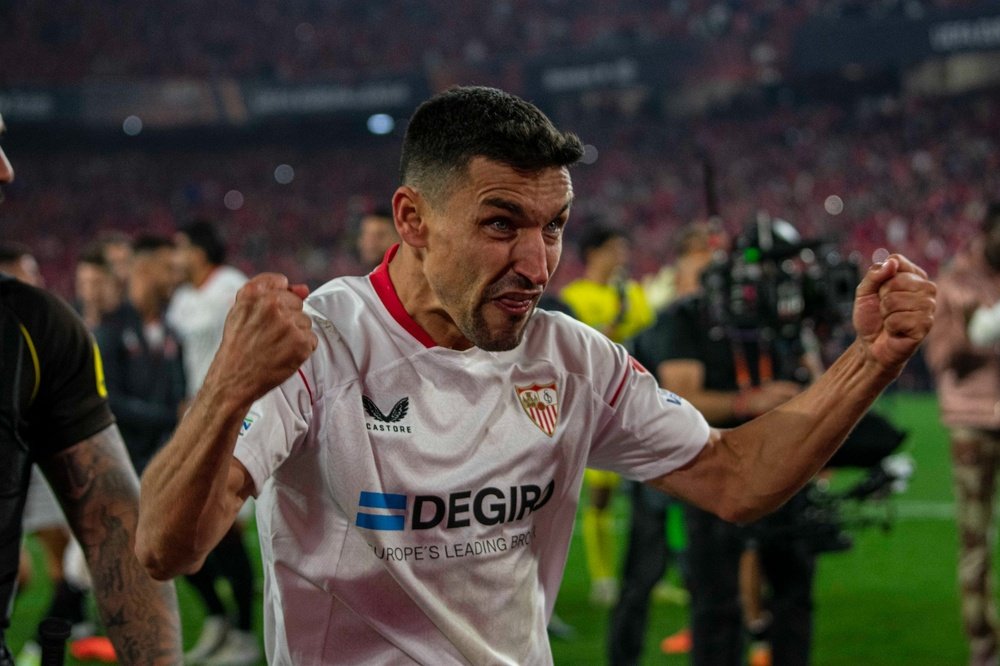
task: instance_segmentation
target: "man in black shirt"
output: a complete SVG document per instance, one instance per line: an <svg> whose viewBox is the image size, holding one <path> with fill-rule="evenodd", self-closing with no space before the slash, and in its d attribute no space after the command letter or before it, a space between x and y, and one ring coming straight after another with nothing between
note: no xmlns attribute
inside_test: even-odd
<svg viewBox="0 0 1000 666"><path fill-rule="evenodd" d="M168 239L151 236L141 236L131 246L132 264L126 287L126 300L119 308L105 317L94 332L103 360L110 405L137 473L141 474L147 463L174 431L186 390L179 337L165 322L163 316L173 287L172 268L173 246Z"/></svg>
<svg viewBox="0 0 1000 666"><path fill-rule="evenodd" d="M138 563L133 551L138 502L138 482L107 404L99 353L82 323L66 304L44 291L0 275L0 665L14 664L3 639L16 582L21 536L21 517L32 463L38 463L62 505L66 518L86 555L101 616L122 664L176 664L180 662L180 629L174 585L153 581ZM13 169L0 149L0 185L13 180Z"/></svg>
<svg viewBox="0 0 1000 666"><path fill-rule="evenodd" d="M729 286L707 295L704 290L678 300L660 314L654 327L636 340L635 357L655 373L661 384L689 401L702 412L713 427L732 428L778 406L799 393L820 371L817 355L808 349L811 331L802 326L801 317L790 316L786 326L774 325L762 286L759 301L740 302L740 321L720 312L712 295L731 300L733 291ZM740 561L749 546L753 548L772 591L768 606L773 619L769 633L775 666L808 663L812 629L812 587L816 554L804 538L799 538L787 528L804 496L799 494L773 515L745 526L732 524L693 506L684 505L688 540L687 581L691 597L692 663L724 666L745 664L744 628L740 594ZM786 221L774 220L773 236L789 235L782 250L792 254L797 234ZM760 249L758 239L747 230L736 242L742 248ZM735 292L744 297L755 295L756 286L750 281ZM765 276L773 267L767 256L756 267ZM723 267L727 280L731 268ZM737 307L730 301L723 309Z"/></svg>

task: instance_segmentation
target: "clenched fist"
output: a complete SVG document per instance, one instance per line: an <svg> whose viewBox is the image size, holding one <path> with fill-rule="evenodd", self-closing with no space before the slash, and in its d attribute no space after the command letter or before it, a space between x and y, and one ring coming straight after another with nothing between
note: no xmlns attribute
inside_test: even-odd
<svg viewBox="0 0 1000 666"><path fill-rule="evenodd" d="M897 374L913 354L932 327L935 308L936 285L927 278L925 271L901 255L893 254L886 261L871 267L857 288L853 316L853 321L858 338L864 346L869 360L875 362L885 372Z"/></svg>
<svg viewBox="0 0 1000 666"><path fill-rule="evenodd" d="M253 278L240 289L226 320L222 343L209 372L248 401L255 400L296 372L316 348L318 340L311 327L311 320L303 311L303 300L309 292L304 285L290 285L284 274L264 273Z"/></svg>

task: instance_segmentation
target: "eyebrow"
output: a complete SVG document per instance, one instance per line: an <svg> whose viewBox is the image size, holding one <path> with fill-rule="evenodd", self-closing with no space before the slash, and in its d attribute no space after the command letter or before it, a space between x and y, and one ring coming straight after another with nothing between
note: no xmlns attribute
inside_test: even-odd
<svg viewBox="0 0 1000 666"><path fill-rule="evenodd" d="M525 213L523 207L512 201L498 197L491 197L483 200L481 204L505 210L513 215L521 217L525 217ZM568 210L573 200L572 195L566 202L553 219L556 220Z"/></svg>

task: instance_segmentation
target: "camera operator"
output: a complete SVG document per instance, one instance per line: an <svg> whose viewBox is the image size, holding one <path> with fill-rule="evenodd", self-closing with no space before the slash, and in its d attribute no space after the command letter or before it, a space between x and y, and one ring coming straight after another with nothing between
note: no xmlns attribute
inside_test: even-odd
<svg viewBox="0 0 1000 666"><path fill-rule="evenodd" d="M684 397L700 410L714 427L736 426L789 400L814 379L820 365L811 329L804 325L805 291L793 268L801 250L798 234L789 223L762 215L735 239L733 252L720 258L703 275L701 292L675 302L643 337L648 359L661 384ZM812 629L812 586L816 553L806 539L781 528L801 503L801 493L775 514L748 526L734 525L693 507L685 507L689 563L688 582L691 594L692 664L744 664L744 641L739 574L741 557L752 540L771 593L769 608L773 621L769 635L775 665L808 663Z"/></svg>

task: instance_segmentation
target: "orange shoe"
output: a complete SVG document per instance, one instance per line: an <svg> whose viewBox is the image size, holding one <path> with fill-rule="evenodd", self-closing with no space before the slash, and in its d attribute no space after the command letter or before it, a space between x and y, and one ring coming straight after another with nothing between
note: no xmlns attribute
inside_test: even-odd
<svg viewBox="0 0 1000 666"><path fill-rule="evenodd" d="M772 657L770 645L765 642L756 642L750 647L749 666L771 666L772 662Z"/></svg>
<svg viewBox="0 0 1000 666"><path fill-rule="evenodd" d="M105 636L91 636L79 640L73 641L70 646L70 653L75 659L83 661L94 660L109 663L116 663L116 658L114 649L109 638Z"/></svg>
<svg viewBox="0 0 1000 666"><path fill-rule="evenodd" d="M674 634L666 637L661 642L660 647L662 652L666 654L685 654L691 652L692 641L690 628L683 628Z"/></svg>

